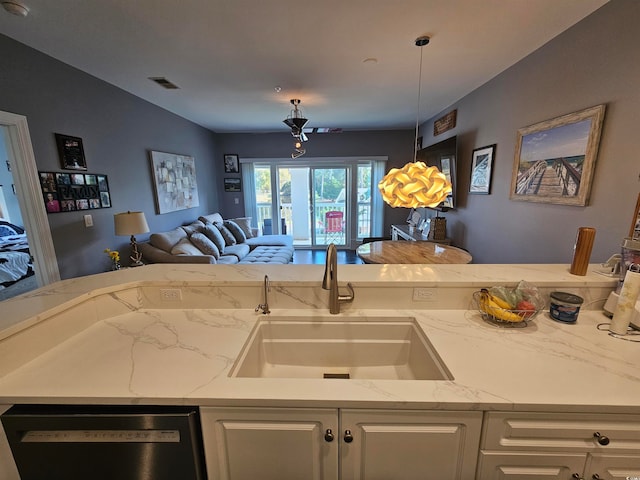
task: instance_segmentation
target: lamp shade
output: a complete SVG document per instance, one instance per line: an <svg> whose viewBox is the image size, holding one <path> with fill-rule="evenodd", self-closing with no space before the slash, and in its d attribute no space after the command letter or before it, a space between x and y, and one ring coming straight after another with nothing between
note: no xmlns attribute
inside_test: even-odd
<svg viewBox="0 0 640 480"><path fill-rule="evenodd" d="M115 234L119 236L130 235L134 235L149 232L149 228L145 216L143 212L132 212L128 211L128 212L119 213L114 215Z"/></svg>
<svg viewBox="0 0 640 480"><path fill-rule="evenodd" d="M452 191L452 186L444 174L439 171L437 167L429 167L423 162L407 163L402 169L392 168L378 185L384 201L392 207L419 208L429 207L434 208L444 201Z"/></svg>

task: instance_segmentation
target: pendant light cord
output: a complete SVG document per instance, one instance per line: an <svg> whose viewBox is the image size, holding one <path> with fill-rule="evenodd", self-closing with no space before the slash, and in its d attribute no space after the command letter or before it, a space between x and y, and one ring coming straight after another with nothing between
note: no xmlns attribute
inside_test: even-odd
<svg viewBox="0 0 640 480"><path fill-rule="evenodd" d="M421 90L422 67L423 61L423 46L428 44L431 39L427 36L417 37L415 44L416 46L420 47L420 59L419 66L418 85L417 104L416 123L415 128L414 151L414 162L418 161L417 160L417 154L418 148L417 144L419 132L419 118L420 112Z"/></svg>

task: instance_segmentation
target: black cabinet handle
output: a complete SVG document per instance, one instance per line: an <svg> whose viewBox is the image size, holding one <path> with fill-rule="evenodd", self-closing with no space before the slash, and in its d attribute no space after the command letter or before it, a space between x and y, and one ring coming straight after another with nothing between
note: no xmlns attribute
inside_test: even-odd
<svg viewBox="0 0 640 480"><path fill-rule="evenodd" d="M327 429L325 433L324 438L326 442L331 442L334 440L334 436L331 429Z"/></svg>
<svg viewBox="0 0 640 480"><path fill-rule="evenodd" d="M353 436L350 430L345 430L344 437L344 442L347 443L351 443L353 440Z"/></svg>
<svg viewBox="0 0 640 480"><path fill-rule="evenodd" d="M609 444L610 443L610 439L606 436L605 435L601 435L600 432L594 432L593 437L597 439L597 441L600 445L605 446Z"/></svg>

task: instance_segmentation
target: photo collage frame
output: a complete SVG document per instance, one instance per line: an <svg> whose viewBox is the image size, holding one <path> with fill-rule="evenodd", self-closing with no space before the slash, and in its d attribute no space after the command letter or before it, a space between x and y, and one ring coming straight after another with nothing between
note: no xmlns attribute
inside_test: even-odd
<svg viewBox="0 0 640 480"><path fill-rule="evenodd" d="M99 209L112 207L107 175L101 174L50 172L39 172L39 176L43 199L47 213L55 213Z"/></svg>

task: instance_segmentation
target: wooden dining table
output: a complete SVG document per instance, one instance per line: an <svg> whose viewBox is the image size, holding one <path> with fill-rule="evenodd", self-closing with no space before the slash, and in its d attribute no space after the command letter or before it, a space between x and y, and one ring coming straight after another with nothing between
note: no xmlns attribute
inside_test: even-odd
<svg viewBox="0 0 640 480"><path fill-rule="evenodd" d="M472 256L466 251L453 246L424 241L408 242L410 241L376 241L360 245L356 251L357 255L366 263L373 264L465 264L472 262Z"/></svg>

